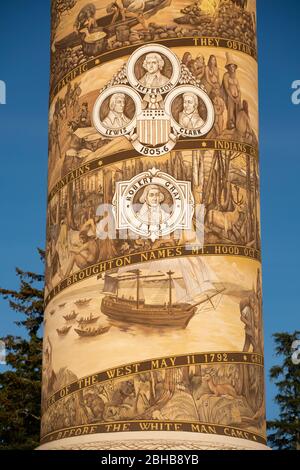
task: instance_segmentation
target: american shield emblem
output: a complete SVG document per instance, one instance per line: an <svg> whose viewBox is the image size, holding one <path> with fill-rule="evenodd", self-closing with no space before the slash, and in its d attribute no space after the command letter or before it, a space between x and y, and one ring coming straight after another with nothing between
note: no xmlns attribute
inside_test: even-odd
<svg viewBox="0 0 300 470"><path fill-rule="evenodd" d="M126 137L139 154L147 156L158 156L167 154L175 147L180 137L189 138L203 138L213 127L215 119L214 106L206 91L201 87L194 76L172 51L164 46L157 44L150 44L136 49L129 59L112 79L101 91L95 103L93 113L93 125L101 135L108 139L119 137ZM188 95L191 102L188 115L194 118L183 123L184 113L184 100ZM205 119L201 118L202 108L206 108ZM154 62L153 70L150 61Z"/></svg>
<svg viewBox="0 0 300 470"><path fill-rule="evenodd" d="M138 137L140 142L146 145L156 146L164 144L168 142L171 131L171 120L167 113L163 110L148 110L143 111L137 118L137 131Z"/></svg>

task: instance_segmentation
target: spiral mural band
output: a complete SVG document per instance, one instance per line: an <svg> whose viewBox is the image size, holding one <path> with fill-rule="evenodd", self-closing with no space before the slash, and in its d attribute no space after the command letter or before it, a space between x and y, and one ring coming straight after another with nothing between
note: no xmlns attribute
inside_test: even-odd
<svg viewBox="0 0 300 470"><path fill-rule="evenodd" d="M262 295L257 56L255 0L150 0L52 0L51 68L49 116L49 161L42 406L41 449L116 448L120 449L157 448L159 441L166 448L194 448L266 449Z"/></svg>

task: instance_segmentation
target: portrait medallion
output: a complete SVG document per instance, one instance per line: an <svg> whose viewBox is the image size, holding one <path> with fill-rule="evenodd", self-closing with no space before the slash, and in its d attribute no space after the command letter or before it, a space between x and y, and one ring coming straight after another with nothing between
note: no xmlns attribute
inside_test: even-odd
<svg viewBox="0 0 300 470"><path fill-rule="evenodd" d="M147 156L158 156L166 154L174 148L180 137L202 137L208 134L213 127L215 118L213 105L211 99L203 88L192 83L186 84L186 80L182 78L183 65L174 52L164 46L156 44L150 44L139 48L133 53L124 67L100 94L94 105L93 116L93 123L98 132L107 138L113 138L123 136L127 138L138 153Z"/></svg>
<svg viewBox="0 0 300 470"><path fill-rule="evenodd" d="M113 209L117 230L129 230L138 235L149 238L153 241L164 236L169 236L176 230L191 229L194 210L194 199L191 190L191 183L186 181L178 181L170 175L155 168L135 176L129 181L117 182L115 195L113 201Z"/></svg>

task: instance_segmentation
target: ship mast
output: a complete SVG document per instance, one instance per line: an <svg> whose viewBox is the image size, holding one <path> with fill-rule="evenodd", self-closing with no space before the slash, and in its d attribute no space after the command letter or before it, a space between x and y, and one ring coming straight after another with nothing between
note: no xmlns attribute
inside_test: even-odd
<svg viewBox="0 0 300 470"><path fill-rule="evenodd" d="M169 277L169 308L173 307L172 306L172 277L175 273L170 270L167 274Z"/></svg>

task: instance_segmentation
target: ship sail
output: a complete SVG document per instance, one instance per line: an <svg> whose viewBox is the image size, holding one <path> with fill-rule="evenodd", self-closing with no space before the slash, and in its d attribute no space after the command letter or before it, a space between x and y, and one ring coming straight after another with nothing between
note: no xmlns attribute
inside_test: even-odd
<svg viewBox="0 0 300 470"><path fill-rule="evenodd" d="M184 280L185 284L186 292L186 301L193 302L197 298L203 294L209 291L214 291L215 288L212 282L212 275L207 268L206 264L201 259L193 260L188 259L186 260L178 260L181 265L182 276Z"/></svg>
<svg viewBox="0 0 300 470"><path fill-rule="evenodd" d="M128 280L125 279L120 282L119 283L118 295L120 299L121 298L131 300L136 300L137 294L137 285L136 278L132 279L133 278L129 278ZM139 299L140 301L144 300L144 296L143 287L142 283L140 283L139 288Z"/></svg>
<svg viewBox="0 0 300 470"><path fill-rule="evenodd" d="M144 300L153 305L168 305L170 300L168 270L172 269L171 287L172 291L171 295L172 303L203 304L207 303L209 309L216 308L216 297L219 292L214 285L218 280L214 272L207 264L204 260L197 258L189 259L174 259L158 261L151 265L143 264L136 265L134 270L131 268L121 268L116 275L120 282L119 287L119 294L121 298L128 298L128 291L131 297L135 295L136 287L136 273L140 272L139 279L139 299ZM133 281L132 286L129 286L129 280ZM155 290L151 287L155 281ZM143 286L145 294L143 296ZM127 296L123 291L127 291ZM213 303L211 299L215 299Z"/></svg>
<svg viewBox="0 0 300 470"><path fill-rule="evenodd" d="M160 282L156 283L154 289L148 289L147 296L147 302L153 305L161 305L163 306L168 304L169 300L169 295L167 285L167 280L166 276L162 276Z"/></svg>
<svg viewBox="0 0 300 470"><path fill-rule="evenodd" d="M116 294L118 289L118 279L108 275L105 276L103 292L105 294Z"/></svg>
<svg viewBox="0 0 300 470"><path fill-rule="evenodd" d="M179 280L173 279L172 283L175 291L175 293L174 297L178 302L185 301L186 295L186 289L181 285Z"/></svg>

